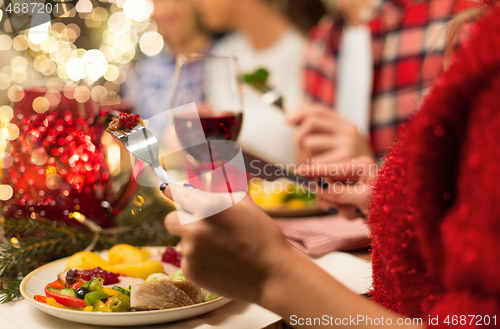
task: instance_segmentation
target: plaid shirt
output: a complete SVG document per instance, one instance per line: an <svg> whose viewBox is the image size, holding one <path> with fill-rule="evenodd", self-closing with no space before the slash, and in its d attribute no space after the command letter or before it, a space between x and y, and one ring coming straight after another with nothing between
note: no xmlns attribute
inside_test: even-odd
<svg viewBox="0 0 500 329"><path fill-rule="evenodd" d="M370 137L373 148L377 156L381 157L388 153L388 148L394 141L401 124L407 121L417 108L425 91L443 70L443 66L446 24L454 15L464 9L474 7L474 3L461 0L435 0L415 2L399 0L383 0L374 18L369 24L372 34L372 43L374 68L370 120ZM339 46L342 35L342 26L331 18L326 18L311 33L305 54L304 87L306 98L312 101L322 103L333 108L335 104L337 65Z"/></svg>

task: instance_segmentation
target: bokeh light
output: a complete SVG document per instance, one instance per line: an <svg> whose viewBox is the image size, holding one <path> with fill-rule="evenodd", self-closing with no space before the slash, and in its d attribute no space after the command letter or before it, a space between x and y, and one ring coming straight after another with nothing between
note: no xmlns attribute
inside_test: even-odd
<svg viewBox="0 0 500 329"><path fill-rule="evenodd" d="M19 102L24 96L24 90L22 87L18 86L14 86L10 87L7 94L10 101L13 102Z"/></svg>
<svg viewBox="0 0 500 329"><path fill-rule="evenodd" d="M0 184L0 200L5 201L6 201L12 198L13 194L13 190L11 186L2 184L1 186Z"/></svg>
<svg viewBox="0 0 500 329"><path fill-rule="evenodd" d="M9 50L12 46L12 40L9 35L3 34L5 35L0 35L0 51L5 51Z"/></svg>
<svg viewBox="0 0 500 329"><path fill-rule="evenodd" d="M12 164L13 163L13 159L11 155L7 152L2 152L4 153L0 153L0 167L4 169L5 169L9 168Z"/></svg>
<svg viewBox="0 0 500 329"><path fill-rule="evenodd" d="M47 113L56 108L61 101L61 90L67 98L83 103L91 99L98 103L120 100L120 88L127 78L127 70L131 67L130 63L144 56L156 56L164 49L164 40L158 32L157 25L151 18L153 7L153 0L79 0L77 8L68 13L68 17L76 17L70 24L67 20L51 21L14 34L10 24L20 24L12 19L5 20L2 26L7 33L0 33L0 51L10 51L14 55L8 57L8 63L0 68L0 90L6 92L10 102L19 102L24 96L24 91L20 84L35 85L35 79L42 79L48 91L32 101L33 113ZM0 106L0 168L7 168L13 165L14 159L10 153L11 145L9 141L19 137L20 127L10 122L15 114L11 106ZM41 147L29 154L34 164L43 165L47 163L48 156ZM48 188L59 189L62 182L61 177L52 172L47 174L45 182ZM0 185L0 200L12 199L12 188L7 185ZM120 152L119 148L111 149L109 155L116 156ZM36 15L35 20L47 20L48 16ZM109 169L115 173L119 171L118 167ZM98 40L87 40L98 35ZM0 20L4 14L0 9ZM37 74L33 76L33 69Z"/></svg>
<svg viewBox="0 0 500 329"><path fill-rule="evenodd" d="M85 66L84 62L79 58L76 58L67 64L67 73L69 78L75 82L80 80L84 78L85 76Z"/></svg>
<svg viewBox="0 0 500 329"><path fill-rule="evenodd" d="M46 151L44 147L39 147L32 152L31 157L31 161L36 165L43 165L47 162L48 158L48 156Z"/></svg>
<svg viewBox="0 0 500 329"><path fill-rule="evenodd" d="M48 111L49 109L50 104L46 97L37 97L33 102L32 107L33 105L33 110L38 113L44 113Z"/></svg>
<svg viewBox="0 0 500 329"><path fill-rule="evenodd" d="M135 20L136 21L140 21L146 14L148 10L148 4L146 0L126 0L123 6L123 10L125 15L131 19Z"/></svg>
<svg viewBox="0 0 500 329"><path fill-rule="evenodd" d="M140 40L140 48L142 52L146 55L151 57L156 55L160 53L164 46L163 37L157 32L153 31L149 31L144 33Z"/></svg>
<svg viewBox="0 0 500 329"><path fill-rule="evenodd" d="M55 174L48 174L46 178L45 183L48 188L52 190L55 190L59 189L62 183L62 179L59 175Z"/></svg>
<svg viewBox="0 0 500 329"><path fill-rule="evenodd" d="M1 129L3 136L6 140L12 140L16 139L19 135L19 133L20 131L18 126L14 124L10 123L3 128L5 129Z"/></svg>
<svg viewBox="0 0 500 329"><path fill-rule="evenodd" d="M14 113L11 107L7 105L4 105L0 107L0 120L1 122L5 122L10 121L13 117Z"/></svg>
<svg viewBox="0 0 500 329"><path fill-rule="evenodd" d="M114 34L119 35L121 35L125 33L129 30L131 26L131 22L130 18L126 16L124 12L119 12L114 14L109 18L108 23L108 27L110 31Z"/></svg>

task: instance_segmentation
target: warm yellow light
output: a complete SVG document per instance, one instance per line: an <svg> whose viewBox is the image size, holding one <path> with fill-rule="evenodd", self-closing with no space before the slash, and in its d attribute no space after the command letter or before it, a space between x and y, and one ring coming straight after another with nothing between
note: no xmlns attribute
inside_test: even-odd
<svg viewBox="0 0 500 329"><path fill-rule="evenodd" d="M17 238L13 237L10 240L11 244L15 246L16 248L20 248L19 240Z"/></svg>
<svg viewBox="0 0 500 329"><path fill-rule="evenodd" d="M70 84L68 84L64 85L63 90L63 94L64 94L66 98L70 99L74 99L74 91L77 86L76 84L72 83Z"/></svg>
<svg viewBox="0 0 500 329"><path fill-rule="evenodd" d="M67 65L67 73L69 78L74 81L78 81L84 78L85 76L85 66L82 60L78 58L71 60Z"/></svg>
<svg viewBox="0 0 500 329"><path fill-rule="evenodd" d="M141 51L146 55L151 57L156 55L160 53L164 46L163 38L158 32L150 31L143 34L141 38L139 43Z"/></svg>
<svg viewBox="0 0 500 329"><path fill-rule="evenodd" d="M27 60L23 57L21 56L17 56L12 59L11 64L12 69L17 73L19 73L25 71L26 71L28 64Z"/></svg>
<svg viewBox="0 0 500 329"><path fill-rule="evenodd" d="M5 126L6 127L2 130L4 137L8 140L12 140L16 139L19 135L20 130L19 129L17 125L10 123Z"/></svg>
<svg viewBox="0 0 500 329"><path fill-rule="evenodd" d="M0 200L5 201L6 201L12 198L13 194L13 190L11 186L7 185L0 185ZM14 238L13 238L16 242L18 240ZM11 241L12 243L12 240Z"/></svg>
<svg viewBox="0 0 500 329"><path fill-rule="evenodd" d="M109 81L113 81L117 79L118 79L120 72L118 68L114 65L109 65L107 70L105 74L104 73L104 78Z"/></svg>
<svg viewBox="0 0 500 329"><path fill-rule="evenodd" d="M10 101L13 102L19 102L24 96L24 91L22 87L18 86L14 86L10 87L7 94Z"/></svg>
<svg viewBox="0 0 500 329"><path fill-rule="evenodd" d="M12 155L6 152L2 152L4 153L0 153L0 167L5 169L10 167L13 163L13 160Z"/></svg>
<svg viewBox="0 0 500 329"><path fill-rule="evenodd" d="M4 51L9 50L12 46L12 40L8 35L4 34L2 35L0 35L0 51Z"/></svg>
<svg viewBox="0 0 500 329"><path fill-rule="evenodd" d="M72 217L78 221L83 222L83 221L85 218L82 214L78 212L75 212L71 214Z"/></svg>
<svg viewBox="0 0 500 329"><path fill-rule="evenodd" d="M45 182L47 187L52 190L58 190L62 183L62 178L58 175L54 173L55 174L50 174L46 176Z"/></svg>
<svg viewBox="0 0 500 329"><path fill-rule="evenodd" d="M108 169L110 174L114 176L119 174L120 172L120 153L121 151L119 145L115 144L111 145L109 145L107 149Z"/></svg>
<svg viewBox="0 0 500 329"><path fill-rule="evenodd" d="M93 87L91 91L91 98L96 102L102 102L106 96L107 92L105 88L102 86L98 86L100 85Z"/></svg>
<svg viewBox="0 0 500 329"><path fill-rule="evenodd" d="M57 51L56 51L51 54L51 58L57 62L58 63L63 63L68 60L68 59L71 54L72 50L69 44L65 42L60 42L57 47Z"/></svg>
<svg viewBox="0 0 500 329"><path fill-rule="evenodd" d="M105 57L103 53L96 49L92 49L85 53L81 61L85 64L86 73L87 77L92 81L96 81L106 72L108 64Z"/></svg>
<svg viewBox="0 0 500 329"><path fill-rule="evenodd" d="M13 117L13 111L11 107L7 105L4 105L0 107L0 115L8 120L5 121L10 121Z"/></svg>
<svg viewBox="0 0 500 329"><path fill-rule="evenodd" d="M111 32L117 35L121 35L125 33L130 29L131 25L131 20L122 12L119 12L112 14L108 21L108 27Z"/></svg>
<svg viewBox="0 0 500 329"><path fill-rule="evenodd" d="M85 86L80 86L75 89L75 94L74 92L75 98L78 102L83 103L87 102L90 98L90 90Z"/></svg>
<svg viewBox="0 0 500 329"><path fill-rule="evenodd" d="M28 47L28 39L26 36L22 35L17 35L13 40L12 44L15 50L20 51L25 51Z"/></svg>
<svg viewBox="0 0 500 329"><path fill-rule="evenodd" d="M36 165L43 165L47 162L48 158L47 152L46 152L45 148L41 147L38 148L32 152L31 157L31 161Z"/></svg>
<svg viewBox="0 0 500 329"><path fill-rule="evenodd" d="M76 11L80 13L89 13L92 11L93 7L92 2L89 0L79 0L76 6Z"/></svg>
<svg viewBox="0 0 500 329"><path fill-rule="evenodd" d="M61 95L60 94L57 90L53 89L51 89L47 91L45 95L45 99L48 101L49 105L50 106L54 107L58 105L61 99Z"/></svg>
<svg viewBox="0 0 500 329"><path fill-rule="evenodd" d="M123 6L123 9L126 16L133 20L138 21L146 14L148 8L146 0L126 0Z"/></svg>
<svg viewBox="0 0 500 329"><path fill-rule="evenodd" d="M33 105L33 110L38 113L44 113L48 111L50 105L48 100L44 97L37 97L33 102L32 107Z"/></svg>
<svg viewBox="0 0 500 329"><path fill-rule="evenodd" d="M58 44L58 40L52 36L48 36L41 44L43 51L47 53L51 53L55 51L56 51Z"/></svg>
<svg viewBox="0 0 500 329"><path fill-rule="evenodd" d="M19 84L23 83L26 80L28 76L28 71L26 70L24 71L15 73L17 74L14 75L16 75L12 81Z"/></svg>
<svg viewBox="0 0 500 329"><path fill-rule="evenodd" d="M11 81L11 77L9 74L5 73L0 73L0 90L4 90L8 88L9 88Z"/></svg>

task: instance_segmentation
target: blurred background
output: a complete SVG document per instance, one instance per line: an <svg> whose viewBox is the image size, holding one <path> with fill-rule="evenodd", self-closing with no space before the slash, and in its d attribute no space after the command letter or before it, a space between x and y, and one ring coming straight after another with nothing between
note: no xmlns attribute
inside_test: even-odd
<svg viewBox="0 0 500 329"><path fill-rule="evenodd" d="M37 29L29 29L17 33L13 32L3 2L0 1L0 87L0 151L8 152L8 142L17 138L19 134L19 127L9 122L13 115L12 103L18 101L19 92L28 87L41 87L63 91L66 97L84 103L91 99L102 105L119 104L122 84L127 80L127 71L134 70L134 63L143 56L149 57L158 55L164 48L164 39L158 32L158 27L151 17L153 12L153 2L149 0L121 0L111 1L82 0L64 17L51 22ZM0 185L0 200L9 200L12 196L12 188L8 185ZM119 175L120 163L112 160L109 164L110 175ZM107 148L109 158L121 158L118 146ZM2 161L3 168L9 165L9 161ZM40 106L39 113L47 110L44 106ZM111 138L105 134L104 139L111 143Z"/></svg>

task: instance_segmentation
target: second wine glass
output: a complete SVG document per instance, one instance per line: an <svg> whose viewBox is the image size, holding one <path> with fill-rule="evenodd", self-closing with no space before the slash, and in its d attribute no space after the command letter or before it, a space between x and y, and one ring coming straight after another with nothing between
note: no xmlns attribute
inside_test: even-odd
<svg viewBox="0 0 500 329"><path fill-rule="evenodd" d="M226 140L237 141L242 125L243 115L241 88L237 58L205 54L187 54L178 56L175 76L172 103L173 113L173 121L180 144L187 153L188 164L187 165L191 183L200 189L213 191L220 189L219 183L212 181L210 172L216 168L220 160L211 152L209 144L211 140ZM226 170L223 175L227 176Z"/></svg>

